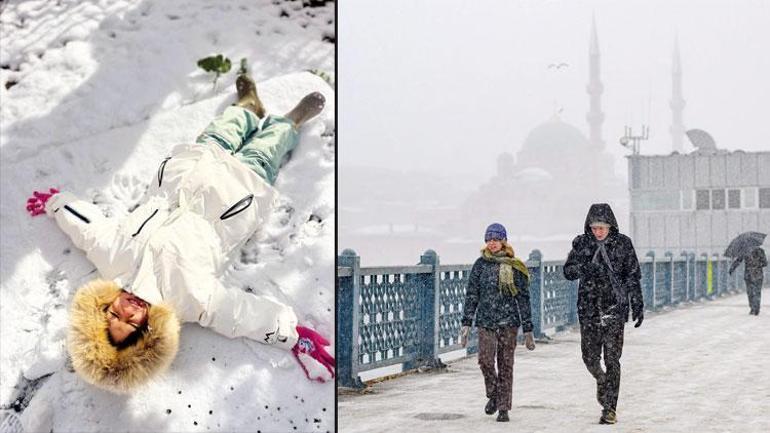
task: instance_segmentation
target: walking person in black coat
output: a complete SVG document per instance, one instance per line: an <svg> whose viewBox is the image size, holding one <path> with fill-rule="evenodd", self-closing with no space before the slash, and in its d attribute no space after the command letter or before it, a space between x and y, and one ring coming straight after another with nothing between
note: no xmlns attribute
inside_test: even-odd
<svg viewBox="0 0 770 433"><path fill-rule="evenodd" d="M744 273L744 277L750 309L750 315L758 315L760 310L761 296L764 273L763 268L768 265L767 259L764 251L760 245L751 249L746 255L741 257L734 261L729 271L731 275L742 261L745 263Z"/></svg>
<svg viewBox="0 0 770 433"><path fill-rule="evenodd" d="M602 407L601 424L615 424L620 382L620 358L622 353L625 324L628 320L629 304L636 327L642 325L644 307L640 283L641 273L637 257L630 238L620 233L615 217L609 204L592 204L585 220L584 233L573 240L572 247L564 267L564 275L569 280L579 279L577 307L580 325L582 358L590 374L597 380L597 400ZM606 372L600 365L603 350Z"/></svg>
<svg viewBox="0 0 770 433"><path fill-rule="evenodd" d="M512 389L514 354L518 329L522 326L525 337L525 345L530 350L534 350L535 346L532 330L531 311L529 293L529 273L525 263L515 257L512 247L507 243L507 234L503 225L495 223L489 226L485 233L486 246L481 251L481 256L475 262L471 271L465 301L460 338L462 346L466 346L474 319L479 332L479 348L478 361L483 374L488 401L485 407L485 413L491 415L498 411L497 422L509 422L508 412L512 407Z"/></svg>

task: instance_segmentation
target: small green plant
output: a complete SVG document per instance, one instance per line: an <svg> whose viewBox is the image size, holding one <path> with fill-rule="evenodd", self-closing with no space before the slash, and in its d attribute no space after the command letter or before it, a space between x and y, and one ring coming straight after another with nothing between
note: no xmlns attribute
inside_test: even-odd
<svg viewBox="0 0 770 433"><path fill-rule="evenodd" d="M197 65L205 71L211 73L211 72L215 73L213 85L216 90L216 84L218 79L221 75L230 71L232 65L230 59L220 54L207 57L198 60Z"/></svg>

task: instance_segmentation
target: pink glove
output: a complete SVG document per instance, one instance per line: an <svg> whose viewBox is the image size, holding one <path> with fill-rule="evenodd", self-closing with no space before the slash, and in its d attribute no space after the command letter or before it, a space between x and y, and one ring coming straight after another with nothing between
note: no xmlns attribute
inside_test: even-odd
<svg viewBox="0 0 770 433"><path fill-rule="evenodd" d="M48 200L60 191L54 188L50 188L48 193L42 193L34 190L33 197L28 198L26 209L32 217L45 213L45 205Z"/></svg>
<svg viewBox="0 0 770 433"><path fill-rule="evenodd" d="M309 379L321 382L325 382L324 377L311 377L308 367L315 367L311 364L321 364L331 374L331 378L334 378L335 358L324 349L324 346L328 346L331 344L326 339L317 332L312 329L298 325L296 329L299 335L298 343L291 349Z"/></svg>

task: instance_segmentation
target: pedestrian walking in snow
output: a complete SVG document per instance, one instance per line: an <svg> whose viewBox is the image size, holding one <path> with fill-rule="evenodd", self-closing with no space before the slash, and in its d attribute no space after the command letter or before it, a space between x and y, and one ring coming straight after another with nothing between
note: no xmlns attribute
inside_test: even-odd
<svg viewBox="0 0 770 433"><path fill-rule="evenodd" d="M624 326L628 319L629 304L636 327L642 326L644 307L640 283L641 273L637 257L630 238L620 233L615 217L609 204L591 204L584 225L584 232L573 240L572 247L564 266L564 275L569 280L579 279L577 307L580 326L582 358L589 372L596 379L598 403L602 406L601 424L616 424L616 410L619 393L621 368L620 363L624 339ZM603 352L606 371L600 366Z"/></svg>
<svg viewBox="0 0 770 433"><path fill-rule="evenodd" d="M238 250L266 219L277 196L273 184L284 156L298 144L298 128L323 110L325 98L317 91L304 97L296 107L283 116L268 114L257 95L255 82L247 75L242 73L235 82L239 101L213 120L194 143L177 146L161 163L142 204L123 219L105 218L97 206L65 192L36 193L29 199L27 210L33 215L44 213L54 218L59 226L96 266L102 278L91 282L78 289L72 302L67 346L74 368L87 382L114 392L130 392L160 373L173 361L178 348L180 322L196 322L230 338L245 337L293 352L308 377L311 371L333 377L335 360L324 348L330 343L314 330L297 325L297 317L290 306L234 288L226 288L219 279L227 267L229 254Z"/></svg>
<svg viewBox="0 0 770 433"><path fill-rule="evenodd" d="M460 338L462 346L466 347L474 317L479 336L478 361L484 378L487 401L484 411L490 416L499 410L497 421L502 422L510 421L508 413L512 407L512 389L514 354L518 329L523 328L526 348L534 351L535 345L532 330L531 311L529 293L529 273L525 263L515 257L513 249L507 242L507 234L503 225L495 223L486 228L485 239L486 245L471 269L465 300Z"/></svg>
<svg viewBox="0 0 770 433"><path fill-rule="evenodd" d="M751 249L747 254L736 259L731 266L729 273L732 274L742 261L745 265L744 270L744 277L750 310L750 315L758 315L760 310L761 298L761 293L763 282L764 272L763 268L768 265L767 259L764 250L759 245Z"/></svg>

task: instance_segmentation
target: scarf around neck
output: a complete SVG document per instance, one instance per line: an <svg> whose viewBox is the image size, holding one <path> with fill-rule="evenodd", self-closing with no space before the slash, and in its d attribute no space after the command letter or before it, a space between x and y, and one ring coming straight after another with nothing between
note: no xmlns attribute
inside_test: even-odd
<svg viewBox="0 0 770 433"><path fill-rule="evenodd" d="M513 250L509 245L505 245L499 252L493 253L486 247L481 250L482 258L487 261L500 264L499 271L498 288L501 293L510 293L511 296L516 296L520 289L515 285L513 269L520 271L529 281L530 277L526 264L514 256Z"/></svg>

